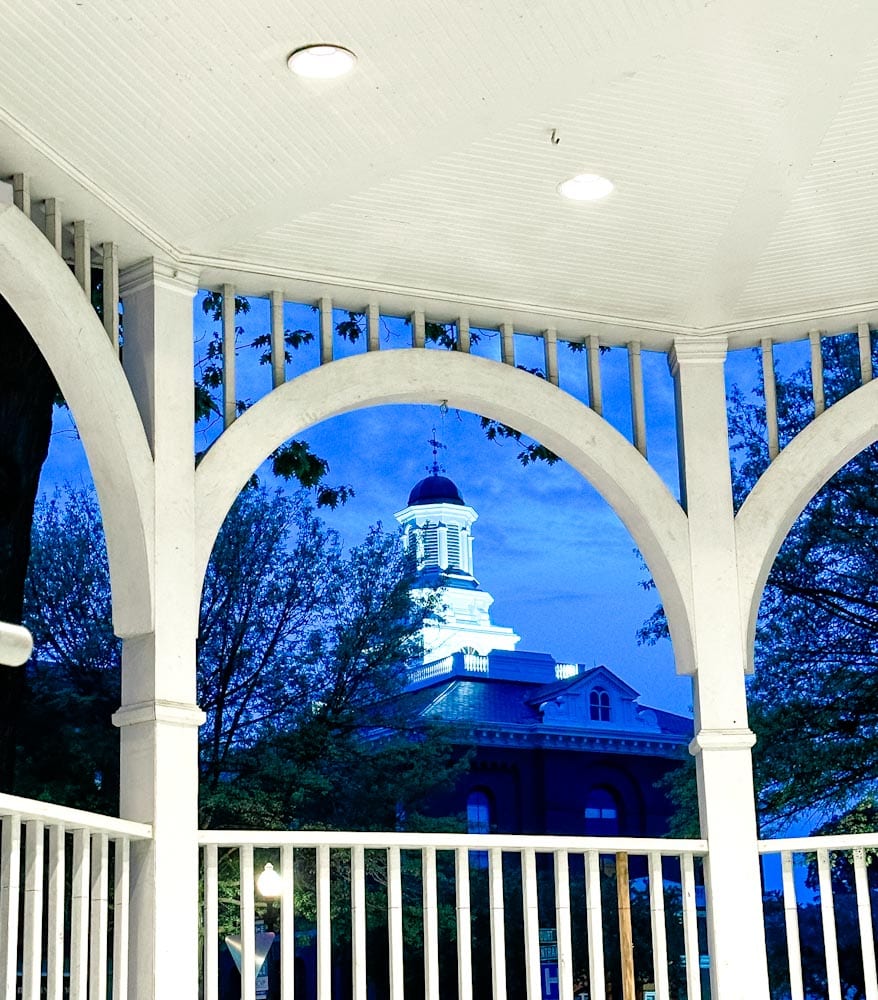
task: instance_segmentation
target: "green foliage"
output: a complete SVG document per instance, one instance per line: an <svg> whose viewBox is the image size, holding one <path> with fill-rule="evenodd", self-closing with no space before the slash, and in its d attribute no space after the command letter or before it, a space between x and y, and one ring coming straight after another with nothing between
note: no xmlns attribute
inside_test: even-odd
<svg viewBox="0 0 878 1000"><path fill-rule="evenodd" d="M208 717L201 731L202 823L228 827L393 829L401 809L410 825L419 821L419 807L429 793L455 779L462 765L447 729L419 722L398 699L410 662L420 654L420 627L432 601L416 602L411 595L414 567L396 535L373 528L362 543L345 552L336 534L322 524L303 493L290 497L255 488L243 492L224 523L212 553L203 588L197 644L199 703ZM60 495L38 506L27 595L27 623L34 633L36 654L28 669L28 695L20 747L19 793L114 812L118 787L118 735L109 718L119 704L120 645L111 628L109 577L99 511L94 495L82 492ZM46 741L49 729L59 738ZM66 754L56 753L61 739Z"/></svg>
<svg viewBox="0 0 878 1000"><path fill-rule="evenodd" d="M542 461L549 465L554 465L560 458L549 449L537 442L525 438L523 434L512 427L486 417L480 417L480 423L488 440L495 441L511 440L522 446L517 456L522 465L526 465Z"/></svg>
<svg viewBox="0 0 878 1000"><path fill-rule="evenodd" d="M334 509L355 494L351 485L328 485L329 462L314 453L305 441L291 440L271 454L270 459L274 475L287 481L293 481L315 493L317 506ZM216 420L222 413L217 393L223 385L223 346L221 329L216 329L210 334L202 357L197 364L195 392L195 420ZM550 449L527 438L509 425L483 417L480 422L489 440L510 440L521 446L517 458L524 465L541 462L552 465L560 459ZM427 321L425 325L425 341L455 352L461 349L458 324ZM365 314L348 310L335 324L335 334L351 343L357 343L366 335L367 323ZM249 338L243 326L235 325L235 350L260 349L259 363L264 365L271 364L270 334L263 332ZM292 361L292 352L315 339L311 331L297 329L284 332L285 363ZM221 291L206 292L202 302L203 311L215 324L222 321L223 297ZM235 315L250 313L250 300L236 295ZM477 329L470 329L470 342L473 346L482 340L483 334ZM252 404L248 399L237 400L236 409L240 415ZM546 374L540 369L517 366L544 379ZM574 350L585 345L568 344Z"/></svg>
<svg viewBox="0 0 878 1000"><path fill-rule="evenodd" d="M334 509L354 495L353 487L345 484L328 485L329 463L315 454L304 440L291 440L277 449L269 456L275 476L288 482L292 481L314 492L317 506ZM196 366L195 393L195 421L210 421L220 418L222 411L218 393L223 384L223 331L218 328L209 334L203 353ZM271 334L262 332L248 338L244 325L235 325L235 351L254 349L261 351L258 362L262 365L271 365ZM284 333L284 364L290 363L293 357L292 352L314 340L313 332L303 329L286 329ZM207 292L202 301L202 310L215 324L222 321L223 297L221 292ZM359 316L350 312L347 319L339 324L337 332L355 341L359 335ZM251 311L248 298L235 296L235 314L245 316ZM247 399L236 400L236 411L239 416L249 408L251 401ZM254 476L250 485L258 485L258 477Z"/></svg>
<svg viewBox="0 0 878 1000"><path fill-rule="evenodd" d="M781 823L807 812L817 817L846 811L874 790L878 769L878 494L873 487L878 478L878 446L872 445L847 463L815 496L792 527L769 574L760 609L754 658L756 669L748 689L752 725L759 738L754 756L761 811L770 822ZM768 461L763 437L757 440L753 433L765 424L758 401L749 402L734 400L730 424L737 446L736 497L740 503ZM859 361L854 337L839 337L823 342L826 393L829 401L841 398L859 385ZM809 381L804 370L778 383L778 414L782 440L790 440L813 416Z"/></svg>
<svg viewBox="0 0 878 1000"><path fill-rule="evenodd" d="M755 672L748 685L750 723L757 736L754 761L761 824L768 830L810 816L826 833L871 815L878 773L878 490L878 445L872 445L853 458L816 494L790 530L769 573L760 609L754 654ZM768 464L764 398L760 387L749 399L733 386L729 398L729 422L734 460L733 499L738 509ZM781 443L787 443L814 418L809 368L777 380L778 419ZM823 339L824 384L828 404L852 392L859 386L859 359L855 335ZM670 794L684 810L676 828L690 828L695 813L691 778L682 771L670 778ZM640 629L640 640L653 641L666 635L666 622L661 607Z"/></svg>
<svg viewBox="0 0 878 1000"><path fill-rule="evenodd" d="M118 733L109 719L120 703L121 644L112 632L109 575L98 506L92 495L78 494L74 502L60 493L38 504L35 514L30 566L26 582L24 623L32 630L38 655L26 667L26 688L18 734L16 793L112 814L118 810Z"/></svg>

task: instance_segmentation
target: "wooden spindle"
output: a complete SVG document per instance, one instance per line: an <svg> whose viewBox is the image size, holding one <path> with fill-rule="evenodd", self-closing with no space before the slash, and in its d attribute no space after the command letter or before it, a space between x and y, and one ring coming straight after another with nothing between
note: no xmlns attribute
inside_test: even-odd
<svg viewBox="0 0 878 1000"><path fill-rule="evenodd" d="M279 290L271 290L270 295L270 353L272 377L272 388L278 388L286 381L286 354L283 293Z"/></svg>
<svg viewBox="0 0 878 1000"><path fill-rule="evenodd" d="M380 313L379 304L372 302L368 304L367 315L367 351L371 352L380 350Z"/></svg>
<svg viewBox="0 0 878 1000"><path fill-rule="evenodd" d="M602 416L602 390L600 366L600 348L598 336L588 336L587 345L587 363L589 402L590 407L597 415Z"/></svg>
<svg viewBox="0 0 878 1000"><path fill-rule="evenodd" d="M320 365L329 364L334 358L334 333L332 300L328 297L322 297L319 301L320 331L320 348L319 355Z"/></svg>
<svg viewBox="0 0 878 1000"><path fill-rule="evenodd" d="M501 342L501 362L514 367L515 363L514 336L514 329L512 323L502 323L500 326Z"/></svg>
<svg viewBox="0 0 878 1000"><path fill-rule="evenodd" d="M824 377L820 330L811 330L809 334L812 391L815 413L815 417L823 413L825 409Z"/></svg>
<svg viewBox="0 0 878 1000"><path fill-rule="evenodd" d="M871 339L870 328L868 322L862 322L858 324L858 345L860 362L861 380L861 384L865 384L872 380L873 376L873 369L871 353Z"/></svg>
<svg viewBox="0 0 878 1000"><path fill-rule="evenodd" d="M777 409L776 383L772 342L768 337L761 340L761 349L763 380L766 411L767 443L770 461L776 458L779 452L779 437Z"/></svg>
<svg viewBox="0 0 878 1000"><path fill-rule="evenodd" d="M559 379L557 345L557 331L553 328L547 328L543 334L546 379L555 386L559 386Z"/></svg>
<svg viewBox="0 0 878 1000"><path fill-rule="evenodd" d="M91 296L91 243L89 225L85 220L76 220L74 224L74 275L89 300Z"/></svg>
<svg viewBox="0 0 878 1000"><path fill-rule="evenodd" d="M223 411L224 427L228 428L235 420L237 416L236 373L236 350L235 289L231 284L223 284L222 289L222 346L223 368Z"/></svg>
<svg viewBox="0 0 878 1000"><path fill-rule="evenodd" d="M641 346L638 342L632 342L627 345L633 438L633 442L638 451L646 458L647 450L644 385L642 368Z"/></svg>
<svg viewBox="0 0 878 1000"><path fill-rule="evenodd" d="M119 304L120 290L118 249L116 244L112 242L105 242L102 247L102 299L103 325L114 351L119 352Z"/></svg>

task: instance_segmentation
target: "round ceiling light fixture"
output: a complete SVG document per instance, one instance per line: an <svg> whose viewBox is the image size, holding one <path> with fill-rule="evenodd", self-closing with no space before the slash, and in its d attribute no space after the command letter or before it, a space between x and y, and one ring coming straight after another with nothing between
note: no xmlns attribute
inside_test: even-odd
<svg viewBox="0 0 878 1000"><path fill-rule="evenodd" d="M301 47L292 52L287 61L288 66L294 74L304 77L318 79L329 79L343 76L353 69L357 60L356 55L348 49L334 44L314 44Z"/></svg>
<svg viewBox="0 0 878 1000"><path fill-rule="evenodd" d="M573 176L559 184L557 188L558 192L566 198L579 201L593 201L601 199L609 195L614 189L614 184L608 179L598 174L584 173Z"/></svg>

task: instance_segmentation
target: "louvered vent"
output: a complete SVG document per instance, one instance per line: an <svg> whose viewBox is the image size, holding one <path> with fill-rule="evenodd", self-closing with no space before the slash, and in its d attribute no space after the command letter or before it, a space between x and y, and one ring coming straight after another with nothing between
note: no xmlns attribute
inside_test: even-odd
<svg viewBox="0 0 878 1000"><path fill-rule="evenodd" d="M450 525L447 529L447 540L448 562L449 568L461 568L460 543L460 536L459 527L455 525Z"/></svg>
<svg viewBox="0 0 878 1000"><path fill-rule="evenodd" d="M438 565L438 526L435 524L428 524L423 527L424 549L424 561L425 565Z"/></svg>

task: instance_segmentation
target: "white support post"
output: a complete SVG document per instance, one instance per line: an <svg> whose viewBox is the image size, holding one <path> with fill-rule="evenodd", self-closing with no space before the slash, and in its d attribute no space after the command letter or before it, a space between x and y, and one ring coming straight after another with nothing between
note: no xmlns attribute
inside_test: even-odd
<svg viewBox="0 0 878 1000"><path fill-rule="evenodd" d="M63 1000L64 984L65 896L65 831L63 826L53 823L49 828L48 865L48 887L46 961L46 1000ZM114 996L126 1000L125 993L114 993Z"/></svg>
<svg viewBox="0 0 878 1000"><path fill-rule="evenodd" d="M503 872L502 849L492 848L489 852L489 913L493 1000L507 1000L507 988L504 899L503 888Z"/></svg>
<svg viewBox="0 0 878 1000"><path fill-rule="evenodd" d="M235 290L231 284L224 284L222 288L222 339L223 379L222 388L224 428L228 428L235 421L237 414L236 373L236 349Z"/></svg>
<svg viewBox="0 0 878 1000"><path fill-rule="evenodd" d="M748 725L745 685L745 658L740 639L742 633L724 379L725 345L680 339L675 344L669 359L675 383L684 449L693 599L692 609L697 661L694 679L695 735L689 750L696 758L701 833L709 842L709 856L705 865L712 997L765 1000L769 997L751 751L755 739Z"/></svg>
<svg viewBox="0 0 878 1000"><path fill-rule="evenodd" d="M600 348L598 336L588 336L587 345L587 366L589 401L590 408L598 415L602 416L602 391L600 367Z"/></svg>
<svg viewBox="0 0 878 1000"><path fill-rule="evenodd" d="M526 997L535 998L541 996L541 974L539 934L538 887L536 863L536 853L531 847L522 852L521 861L522 866L523 918Z"/></svg>
<svg viewBox="0 0 878 1000"><path fill-rule="evenodd" d="M22 1000L40 1000L42 971L41 949L43 914L44 823L40 820L29 820L26 824L26 836L22 976Z"/></svg>
<svg viewBox="0 0 878 1000"><path fill-rule="evenodd" d="M16 997L17 959L19 932L20 860L21 846L21 817L14 814L0 818L2 829L0 836L0 997Z"/></svg>
<svg viewBox="0 0 878 1000"><path fill-rule="evenodd" d="M277 388L285 382L286 352L284 321L284 301L282 292L274 289L270 294L271 325L270 330L270 352L272 376L272 387Z"/></svg>
<svg viewBox="0 0 878 1000"><path fill-rule="evenodd" d="M403 900L400 847L389 847L387 851L387 920L389 943L389 1000L404 1000L405 985L404 980Z"/></svg>
<svg viewBox="0 0 878 1000"><path fill-rule="evenodd" d="M367 933L366 872L365 853L362 845L355 845L351 850L351 900L352 988L353 1000L367 1000L368 995L367 978ZM289 966L285 966L282 958L281 971L294 965L294 952L290 949ZM283 936L281 942L283 947Z"/></svg>
<svg viewBox="0 0 878 1000"><path fill-rule="evenodd" d="M130 936L129 919L130 865L130 844L127 838L121 838L114 844L113 948L113 963L112 996L115 1000L128 1000L128 953Z"/></svg>
<svg viewBox="0 0 878 1000"><path fill-rule="evenodd" d="M78 219L74 224L74 273L87 298L91 298L91 241L88 222Z"/></svg>
<svg viewBox="0 0 878 1000"><path fill-rule="evenodd" d="M91 873L89 942L89 1000L105 1000L107 993L107 956L109 889L109 841L106 833L96 833L92 836L90 869Z"/></svg>
<svg viewBox="0 0 878 1000"><path fill-rule="evenodd" d="M502 323L500 327L501 339L501 359L502 363L515 367L514 330L512 323Z"/></svg>
<svg viewBox="0 0 878 1000"><path fill-rule="evenodd" d="M458 1000L473 1000L472 967L472 944L471 901L469 871L469 851L465 848L457 848L455 852L455 894L458 988Z"/></svg>
<svg viewBox="0 0 878 1000"><path fill-rule="evenodd" d="M103 319L104 326L114 350L118 352L119 346L119 274L118 249L115 243L107 242L102 246L103 256L103 274L102 285Z"/></svg>
<svg viewBox="0 0 878 1000"><path fill-rule="evenodd" d="M769 459L773 461L779 453L779 435L777 411L776 380L775 374L772 341L765 337L761 342L761 351L763 382L766 411L767 445L768 444Z"/></svg>
<svg viewBox="0 0 878 1000"><path fill-rule="evenodd" d="M548 328L543 332L546 379L553 385L558 386L559 382L557 347L557 331L553 328Z"/></svg>
<svg viewBox="0 0 878 1000"><path fill-rule="evenodd" d="M121 289L126 312L124 365L154 456L154 616L152 633L125 637L122 658L122 706L112 719L121 730L121 817L153 824L153 840L131 844L129 978L131 995L139 1000L198 996L198 948L199 864L197 834L198 768L198 727L204 718L196 704L195 642L198 622L199 583L196 579L194 548L194 411L192 306L198 275L187 275L151 259L122 275Z"/></svg>
<svg viewBox="0 0 878 1000"><path fill-rule="evenodd" d="M439 1000L439 920L436 849L432 847L424 847L422 851L422 888L424 956L424 1000Z"/></svg>
<svg viewBox="0 0 878 1000"><path fill-rule="evenodd" d="M58 254L62 254L63 245L62 240L62 214L59 200L55 198L46 198L44 204L45 220L44 218L45 235Z"/></svg>
<svg viewBox="0 0 878 1000"><path fill-rule="evenodd" d="M815 417L823 413L825 409L825 401L822 354L821 347L821 335L819 330L811 330L809 334L812 389L812 394L815 411Z"/></svg>
<svg viewBox="0 0 878 1000"><path fill-rule="evenodd" d="M865 384L873 379L873 369L871 355L871 339L870 328L868 322L862 322L858 324L858 341L861 375L861 384Z"/></svg>
<svg viewBox="0 0 878 1000"><path fill-rule="evenodd" d="M645 403L641 353L641 345L635 341L627 344L633 438L633 442L638 451L646 458L647 453L645 407Z"/></svg>
<svg viewBox="0 0 878 1000"><path fill-rule="evenodd" d="M569 859L566 851L556 851L554 858L555 896L555 911L559 990L560 997L570 997L574 995L573 976L573 950L570 899L569 868Z"/></svg>

